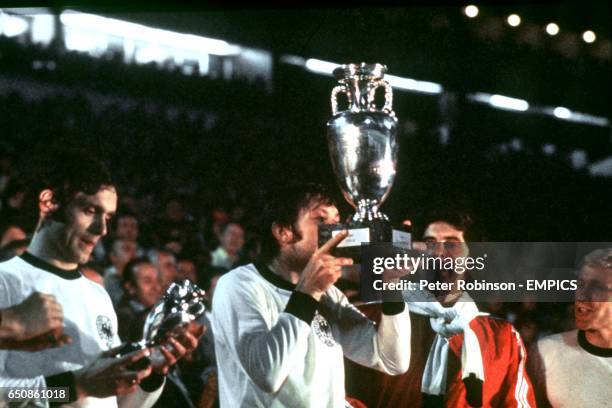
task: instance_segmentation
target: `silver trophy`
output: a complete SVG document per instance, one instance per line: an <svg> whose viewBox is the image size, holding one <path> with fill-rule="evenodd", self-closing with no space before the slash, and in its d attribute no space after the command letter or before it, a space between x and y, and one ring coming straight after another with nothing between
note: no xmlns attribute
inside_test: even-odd
<svg viewBox="0 0 612 408"><path fill-rule="evenodd" d="M340 84L333 88L331 95L332 118L327 124L327 139L330 157L337 180L344 197L356 211L342 227L348 229L349 235L337 248L359 247L362 243L383 242L393 242L409 244L410 235L407 231L395 230L391 227L388 217L379 210L391 190L396 174L398 152L397 133L397 119L392 108L392 88L383 78L387 68L383 64L344 64L332 72ZM323 242L339 228L330 227L322 227L319 242ZM376 106L375 95L379 88L384 89L384 104L380 108ZM349 106L344 110L339 110L338 95L345 94ZM355 253L347 255L355 257Z"/></svg>
<svg viewBox="0 0 612 408"><path fill-rule="evenodd" d="M186 330L188 324L198 319L206 310L206 292L188 280L177 283L172 283L165 293L163 297L152 309L147 316L144 325L142 339L137 342L125 344L118 352L116 356L122 356L134 351L159 345L170 337L177 336ZM136 369L143 368L149 364L149 360L145 358L135 363L132 367Z"/></svg>

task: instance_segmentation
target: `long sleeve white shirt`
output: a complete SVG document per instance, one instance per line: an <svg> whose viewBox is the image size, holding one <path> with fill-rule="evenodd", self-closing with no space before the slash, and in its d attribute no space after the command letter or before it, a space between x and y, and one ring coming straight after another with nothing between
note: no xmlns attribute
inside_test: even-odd
<svg viewBox="0 0 612 408"><path fill-rule="evenodd" d="M404 373L409 366L410 322L408 310L392 316L383 315L379 328L351 305L341 291L333 286L323 295L311 324L284 310L292 294L291 285L268 271L259 271L251 264L236 269L221 277L215 290L212 321L219 374L220 401L223 407L344 407L344 355L358 363L393 375Z"/></svg>
<svg viewBox="0 0 612 408"><path fill-rule="evenodd" d="M45 377L64 372L78 370L93 361L100 353L120 344L117 332L117 318L110 299L103 287L85 278L76 271L62 271L30 255L25 258L15 257L8 261L0 263L0 308L6 308L20 303L36 291L54 295L58 303L62 305L64 316L64 333L72 337L72 343L58 348L51 348L36 352L26 352L11 350L0 350L0 389L6 394L8 390L26 387L46 388ZM94 398L90 397L71 403L70 407L145 407L153 405L159 396L163 387L151 393L146 392L141 389L124 397ZM30 401L27 406L47 406L46 401ZM7 400L8 395L0 395L0 403Z"/></svg>

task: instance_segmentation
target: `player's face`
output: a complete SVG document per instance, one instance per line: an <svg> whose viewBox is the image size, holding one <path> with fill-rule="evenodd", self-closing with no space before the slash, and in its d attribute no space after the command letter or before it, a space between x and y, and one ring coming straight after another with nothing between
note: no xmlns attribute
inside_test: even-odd
<svg viewBox="0 0 612 408"><path fill-rule="evenodd" d="M428 249L431 254L436 256L458 258L456 257L466 256L467 248L465 244L464 232L443 221L439 221L429 224L424 234L424 240L428 245Z"/></svg>
<svg viewBox="0 0 612 408"><path fill-rule="evenodd" d="M301 239L297 240L293 245L292 254L296 263L302 270L306 265L310 258L318 247L318 227L320 223L325 224L331 224L338 223L340 219L338 210L335 206L318 203L314 203L307 208L300 210L297 223L297 230L301 235Z"/></svg>
<svg viewBox="0 0 612 408"><path fill-rule="evenodd" d="M430 223L425 231L423 239L427 245L427 252L429 256L445 258L451 258L466 257L468 253L467 245L465 243L464 232L445 222L441 221ZM450 271L443 270L438 272L436 278L443 282L454 282L458 276Z"/></svg>
<svg viewBox="0 0 612 408"><path fill-rule="evenodd" d="M54 245L60 261L67 266L87 263L94 248L100 238L106 235L109 221L116 212L117 204L117 194L114 186L103 186L93 196L80 192L66 205L64 222L54 222L52 229L52 237L50 245Z"/></svg>
<svg viewBox="0 0 612 408"><path fill-rule="evenodd" d="M137 284L134 295L137 301L147 308L153 306L161 298L161 289L156 268L152 264L144 263L138 266L136 272L136 278Z"/></svg>
<svg viewBox="0 0 612 408"><path fill-rule="evenodd" d="M582 269L580 277L578 281L578 289L574 306L575 318L577 328L581 330L591 331L595 331L612 328L612 269L603 267L591 267L587 266Z"/></svg>

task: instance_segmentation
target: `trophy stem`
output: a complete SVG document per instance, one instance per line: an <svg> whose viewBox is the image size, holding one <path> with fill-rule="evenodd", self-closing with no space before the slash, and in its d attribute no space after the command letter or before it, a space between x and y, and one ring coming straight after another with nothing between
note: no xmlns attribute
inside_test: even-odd
<svg viewBox="0 0 612 408"><path fill-rule="evenodd" d="M356 222L371 221L376 220L389 221L388 217L383 213L379 211L379 204L378 200L372 199L361 199L357 204L357 211L352 218L352 221Z"/></svg>

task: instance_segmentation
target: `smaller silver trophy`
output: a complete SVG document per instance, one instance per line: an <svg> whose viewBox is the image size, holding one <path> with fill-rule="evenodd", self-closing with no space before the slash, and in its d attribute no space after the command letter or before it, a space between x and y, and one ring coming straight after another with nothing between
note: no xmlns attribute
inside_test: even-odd
<svg viewBox="0 0 612 408"><path fill-rule="evenodd" d="M205 301L206 303L205 292L187 279L179 283L172 283L162 298L152 309L147 316L144 325L142 338L139 342L127 343L118 351L116 356L119 357L134 351L163 344L170 337L177 336L186 330L189 323L198 319L206 310ZM149 358L143 358L130 366L134 369L142 369L150 364Z"/></svg>
<svg viewBox="0 0 612 408"><path fill-rule="evenodd" d="M332 117L327 124L327 139L330 157L335 175L344 197L356 211L345 223L335 226L319 226L319 244L325 243L338 229L346 228L350 234L337 247L336 254L351 257L358 261L360 245L372 243L393 243L401 247L410 245L410 232L393 228L387 216L378 210L390 192L396 175L398 153L397 132L397 119L392 108L392 88L383 78L387 67L383 65L362 63L341 65L332 72L340 84L333 88L331 96ZM382 107L376 106L375 95L379 88L384 89L384 103ZM348 108L339 110L338 96L343 93L348 101Z"/></svg>

